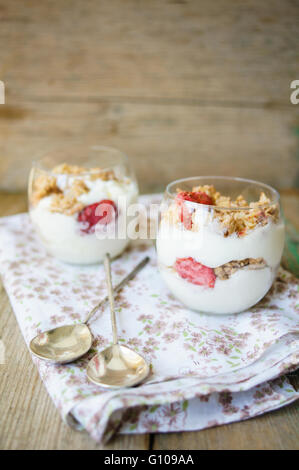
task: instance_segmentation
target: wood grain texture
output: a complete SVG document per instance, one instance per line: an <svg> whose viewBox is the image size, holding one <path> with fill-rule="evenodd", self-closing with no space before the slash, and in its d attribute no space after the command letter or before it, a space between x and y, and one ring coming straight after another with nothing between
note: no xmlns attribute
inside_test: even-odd
<svg viewBox="0 0 299 470"><path fill-rule="evenodd" d="M71 1L0 0L0 42L6 46L0 48L0 78L6 84L6 104L0 106L0 188L9 190L24 189L30 161L53 148L80 140L88 140L118 147L130 156L143 192L161 190L170 180L185 176L211 174L235 175L260 179L281 188L295 186L299 143L299 108L290 103L290 82L297 78L299 54L297 44L297 34L299 23L299 3L291 0L274 0L269 3L256 0L221 0L214 2L207 0L133 0L121 1L75 0Z"/></svg>
<svg viewBox="0 0 299 470"><path fill-rule="evenodd" d="M14 188L25 189L31 161L60 146L73 145L77 142L98 142L102 144L119 148L129 155L142 191L147 192L162 190L171 181L181 177L218 174L219 175L247 177L260 180L282 188L293 185L298 165L296 158L297 137L293 130L296 125L297 109L286 110L235 108L208 108L173 105L122 103L48 103L42 106L38 103L21 103L25 117L13 123L6 119L0 120L0 186L8 190ZM4 108L0 107L0 115L6 112Z"/></svg>
<svg viewBox="0 0 299 470"><path fill-rule="evenodd" d="M106 446L97 445L84 433L76 432L65 425L47 393L31 360L5 292L1 286L0 295L0 335L6 347L6 364L0 366L0 449L108 449L150 449L150 443L153 450L168 449L299 449L298 418L299 413L298 402L279 410L248 421L195 432L154 435L150 441L149 435L118 436ZM27 202L25 193L11 194L1 192L0 197L0 217L26 211ZM288 207L295 203L296 191L285 191L282 196L283 204ZM291 221L295 226L298 222L298 212L289 210ZM299 380L295 375L289 378L298 391Z"/></svg>
<svg viewBox="0 0 299 470"><path fill-rule="evenodd" d="M31 160L54 148L78 141L96 142L117 147L128 154L136 171L142 192L161 191L169 181L183 176L211 174L236 175L262 180L281 188L295 186L299 143L299 107L289 104L290 82L297 78L299 54L297 44L299 20L299 2L275 0L270 3L255 0L211 2L207 0L158 0L72 1L0 0L0 78L6 84L6 104L0 106L0 188L8 190L25 189ZM0 449L99 449L84 433L75 432L64 425L46 392L31 361L3 288L0 293L0 334L6 346L6 365L0 365ZM298 410L295 404L281 410L249 421L194 433L158 435L152 441L155 449L192 448L293 448L298 442L295 426ZM0 216L26 210L26 196L21 194L0 194ZM144 449L150 446L149 435L117 437L106 449ZM298 196L290 192L283 201L286 215L298 229L297 217ZM14 357L14 344L18 351Z"/></svg>
<svg viewBox="0 0 299 470"><path fill-rule="evenodd" d="M2 77L7 84L8 96L48 100L57 98L75 100L111 98L159 98L240 104L246 103L251 106L263 104L279 104L286 106L289 102L289 83L296 78L299 55L297 44L298 20L298 3L291 0L264 2L253 0L234 1L220 0L213 2L207 0L171 1L159 0L135 0L117 1L80 0L64 1L12 0L8 2L1 0L1 42L7 47L1 48Z"/></svg>

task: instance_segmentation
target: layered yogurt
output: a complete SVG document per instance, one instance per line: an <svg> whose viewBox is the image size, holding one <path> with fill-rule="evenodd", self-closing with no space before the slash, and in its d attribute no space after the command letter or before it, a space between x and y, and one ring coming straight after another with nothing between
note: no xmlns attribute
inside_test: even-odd
<svg viewBox="0 0 299 470"><path fill-rule="evenodd" d="M113 170L103 171L98 168L89 169L63 164L54 168L50 173L40 172L33 182L29 197L30 201L30 213L31 219L39 234L43 243L50 254L65 262L76 264L90 264L101 262L108 251L112 257L119 256L127 246L129 241L125 228L128 222L126 214L126 208L137 200L138 192L136 183L128 177L117 178ZM125 225L121 231L121 236L118 230L121 224Z"/></svg>
<svg viewBox="0 0 299 470"><path fill-rule="evenodd" d="M258 201L249 203L241 196L234 200L222 195L213 186L195 187L191 192L179 191L173 201L163 210L157 238L157 251L160 273L174 295L188 307L194 310L216 314L238 313L249 308L258 302L265 295L272 285L282 254L284 243L284 227L279 215L279 205L273 204L262 192Z"/></svg>

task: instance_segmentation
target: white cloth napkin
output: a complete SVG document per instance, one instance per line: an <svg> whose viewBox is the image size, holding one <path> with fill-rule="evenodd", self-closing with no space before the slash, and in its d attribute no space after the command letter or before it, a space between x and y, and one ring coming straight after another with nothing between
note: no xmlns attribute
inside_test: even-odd
<svg viewBox="0 0 299 470"><path fill-rule="evenodd" d="M86 365L95 352L111 344L112 338L108 305L101 309L90 324L94 339L93 348L83 359L68 365L52 365L33 357L42 379L55 404L68 423L87 430L96 441L107 439L115 432L134 433L194 430L248 418L280 407L297 399L299 395L285 378L277 378L299 366L299 340L298 281L281 268L271 292L256 306L243 314L222 316L198 314L185 308L173 298L157 272L155 248L151 245L138 242L112 263L113 282L117 283L147 254L152 260L122 291L116 299L119 339L142 354L152 365L151 374L146 383L135 388L118 391L108 391L89 382L85 373ZM103 265L81 267L66 265L47 255L36 236L27 213L0 219L0 272L18 322L27 344L39 332L58 326L83 320L90 309L107 294ZM151 197L142 197L141 201L148 205L151 201Z"/></svg>

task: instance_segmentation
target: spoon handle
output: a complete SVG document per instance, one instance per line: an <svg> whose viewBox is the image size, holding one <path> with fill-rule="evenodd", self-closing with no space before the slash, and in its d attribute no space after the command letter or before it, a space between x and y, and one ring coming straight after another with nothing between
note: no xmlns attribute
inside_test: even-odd
<svg viewBox="0 0 299 470"><path fill-rule="evenodd" d="M134 278L137 273L148 263L149 259L148 255L147 257L143 258L143 260L124 278L114 287L114 292L116 293L120 291L130 280ZM90 311L83 323L86 324L102 305L104 305L108 300L108 296L107 295L106 297Z"/></svg>
<svg viewBox="0 0 299 470"><path fill-rule="evenodd" d="M108 295L110 307L111 319L112 327L113 339L113 343L114 345L118 344L117 328L114 304L114 293L112 284L111 273L111 264L110 257L109 253L106 253L104 260L105 269L107 286L108 290Z"/></svg>

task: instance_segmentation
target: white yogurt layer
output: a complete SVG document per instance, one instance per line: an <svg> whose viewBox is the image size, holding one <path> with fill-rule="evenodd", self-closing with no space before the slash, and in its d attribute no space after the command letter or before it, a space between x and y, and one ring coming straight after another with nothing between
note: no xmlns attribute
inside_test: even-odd
<svg viewBox="0 0 299 470"><path fill-rule="evenodd" d="M68 215L49 211L53 195L51 195L40 200L36 207L32 208L30 212L31 218L38 231L45 246L49 253L61 260L69 263L78 264L90 264L99 262L103 260L105 253L109 252L112 258L121 254L128 244L129 240L127 236L123 238L108 238L101 239L97 238L96 233L85 233L80 230L80 225L77 220L78 214ZM117 206L120 197L122 210L123 208L136 201L138 192L136 184L132 181L124 182L96 180L92 181L84 179L85 184L90 188L90 191L79 196L78 200L87 206L105 199L113 200ZM65 187L65 180L63 175L57 179L61 189Z"/></svg>
<svg viewBox="0 0 299 470"><path fill-rule="evenodd" d="M240 260L248 258L263 258L268 266L276 268L280 261L284 244L284 227L282 223L270 223L261 227L257 227L244 236L239 237L235 234L225 237L210 226L202 226L198 232L196 232L168 224L168 221L162 219L157 238L157 250L159 262L166 266L173 266L177 258L191 257L196 261L208 267L215 268L233 260Z"/></svg>
<svg viewBox="0 0 299 470"><path fill-rule="evenodd" d="M260 300L268 291L274 279L276 269L280 262L284 245L284 226L282 222L276 223L270 222L264 226L258 226L244 236L238 237L236 233L225 238L214 223L201 225L198 231L187 230L181 225L170 224L166 219L162 219L157 238L157 253L161 273L172 293L188 307L195 310L217 314L236 313L248 309ZM215 268L234 260L243 260L247 258L263 258L267 266L262 269L255 269L243 268L232 274L229 279L222 280L217 277L214 288L205 287L193 284L182 278L174 271L173 266L178 258L190 258L210 268Z"/></svg>
<svg viewBox="0 0 299 470"><path fill-rule="evenodd" d="M261 300L270 288L275 276L275 271L267 267L262 269L255 270L251 270L244 268L236 272L228 280L222 280L216 279L214 288L211 288L195 285L181 278L177 273L170 269L160 266L160 271L163 278L175 297L189 308L198 311L215 314L231 314L241 312L251 307Z"/></svg>

